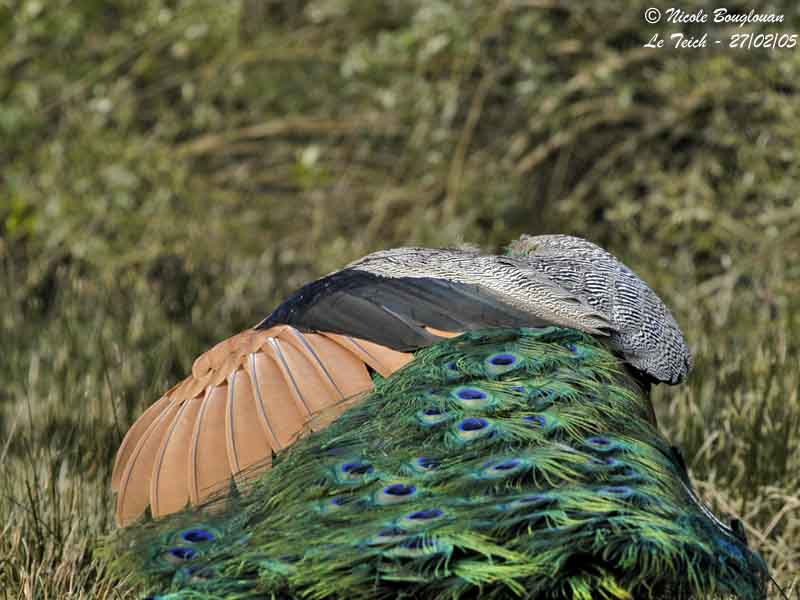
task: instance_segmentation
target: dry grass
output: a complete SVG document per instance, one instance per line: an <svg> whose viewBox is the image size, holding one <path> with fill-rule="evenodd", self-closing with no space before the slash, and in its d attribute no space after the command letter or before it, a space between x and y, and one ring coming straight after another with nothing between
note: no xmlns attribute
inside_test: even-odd
<svg viewBox="0 0 800 600"><path fill-rule="evenodd" d="M193 357L213 343L255 322L292 289L376 248L405 244L446 245L467 241L495 249L522 233L565 232L589 237L612 250L653 284L676 313L696 354L696 368L686 385L656 390L655 402L663 430L683 449L700 492L717 510L737 516L790 598L800 599L800 216L796 182L800 177L800 53L644 52L641 46L653 31L640 18L651 0L599 0L593 3L515 2L311 0L282 2L151 1L110 7L92 0L21 1L0 4L0 173L0 598L133 598L125 583L110 579L90 549L112 526L109 477L115 449L132 420L169 385L188 371ZM776 2L788 30L800 30L795 2ZM751 9L744 0L730 0L729 9Z"/></svg>

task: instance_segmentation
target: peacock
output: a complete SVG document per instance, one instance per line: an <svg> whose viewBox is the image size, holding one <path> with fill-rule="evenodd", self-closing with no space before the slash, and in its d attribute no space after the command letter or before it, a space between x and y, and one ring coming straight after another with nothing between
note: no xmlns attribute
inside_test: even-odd
<svg viewBox="0 0 800 600"><path fill-rule="evenodd" d="M227 340L196 360L190 377L173 388L141 416L123 440L112 475L120 528L102 547L115 571L151 589L150 600L231 598L310 599L459 598L614 599L765 598L769 572L762 558L749 548L741 522L720 520L695 494L681 453L660 434L650 399L651 385L684 381L692 366L691 354L672 314L651 288L612 255L589 241L565 235L523 236L499 256L472 249L401 248L377 252L300 288L253 329Z"/></svg>

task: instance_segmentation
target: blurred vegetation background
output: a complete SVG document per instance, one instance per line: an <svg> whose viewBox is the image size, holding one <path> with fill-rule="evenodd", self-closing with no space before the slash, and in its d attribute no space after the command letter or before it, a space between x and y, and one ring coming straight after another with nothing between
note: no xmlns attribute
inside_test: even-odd
<svg viewBox="0 0 800 600"><path fill-rule="evenodd" d="M130 598L126 584L109 579L90 549L113 525L109 476L115 450L129 424L168 387L189 372L193 358L214 343L262 319L290 290L373 250L399 245L452 245L468 241L494 251L521 233L563 232L584 236L610 249L651 283L672 307L696 354L696 368L687 385L657 390L654 398L663 429L683 449L702 496L719 511L737 516L791 598L800 598L800 252L800 49L644 49L651 34L679 31L727 40L732 33L800 32L800 8L796 2L725 2L729 10L783 13L778 26L647 25L642 13L654 0L600 0L590 3L549 0L244 0L225 2L205 0L0 0L0 562L0 589L10 598ZM717 8L708 2L685 1L685 10Z"/></svg>

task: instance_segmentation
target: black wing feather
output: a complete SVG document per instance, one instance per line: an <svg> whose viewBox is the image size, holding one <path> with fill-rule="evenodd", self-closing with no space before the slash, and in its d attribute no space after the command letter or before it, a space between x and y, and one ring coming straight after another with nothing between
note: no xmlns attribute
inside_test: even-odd
<svg viewBox="0 0 800 600"><path fill-rule="evenodd" d="M256 327L264 329L281 324L287 324L305 331L323 331L354 336L400 351L409 352L429 345L441 339L427 331L424 327L457 332L492 327L544 326L548 323L534 319L530 314L508 305L499 295L477 284L466 284L433 277L386 277L351 268L328 275L301 288Z"/></svg>

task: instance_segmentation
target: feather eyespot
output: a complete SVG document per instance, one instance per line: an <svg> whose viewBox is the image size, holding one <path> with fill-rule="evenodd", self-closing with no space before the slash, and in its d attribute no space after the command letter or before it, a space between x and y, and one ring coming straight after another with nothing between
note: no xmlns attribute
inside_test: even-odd
<svg viewBox="0 0 800 600"><path fill-rule="evenodd" d="M485 369L489 375L499 375L516 369L524 362L524 356L509 352L501 352L489 355L484 362Z"/></svg>
<svg viewBox="0 0 800 600"><path fill-rule="evenodd" d="M418 492L416 486L398 483L387 486L375 493L373 497L375 504L382 506L406 502L417 496Z"/></svg>
<svg viewBox="0 0 800 600"><path fill-rule="evenodd" d="M405 496L414 493L416 489L414 485L394 484L383 489L384 493L394 496Z"/></svg>
<svg viewBox="0 0 800 600"><path fill-rule="evenodd" d="M336 481L341 484L358 485L370 480L376 475L374 467L370 463L356 460L343 463L334 468L334 474Z"/></svg>
<svg viewBox="0 0 800 600"><path fill-rule="evenodd" d="M614 440L601 436L593 436L586 439L585 444L595 451L604 452L611 452L620 448L619 444Z"/></svg>
<svg viewBox="0 0 800 600"><path fill-rule="evenodd" d="M171 549L168 551L170 555L180 560L193 560L196 556L196 551L188 548L177 547Z"/></svg>
<svg viewBox="0 0 800 600"><path fill-rule="evenodd" d="M404 539L408 536L408 532L401 528L392 526L383 529L367 541L367 545L372 546L377 546L391 544L395 543Z"/></svg>
<svg viewBox="0 0 800 600"><path fill-rule="evenodd" d="M459 425L459 430L465 432L470 432L479 431L488 427L488 421L484 419L478 418L469 418L462 421Z"/></svg>
<svg viewBox="0 0 800 600"><path fill-rule="evenodd" d="M167 550L162 556L165 561L171 564L176 565L193 560L198 557L198 553L194 549L183 547L174 547Z"/></svg>
<svg viewBox="0 0 800 600"><path fill-rule="evenodd" d="M544 428L547 424L547 420L544 416L540 415L534 415L530 416L526 416L521 418L529 427L536 428Z"/></svg>
<svg viewBox="0 0 800 600"><path fill-rule="evenodd" d="M436 406L430 406L421 410L416 413L416 418L419 424L426 428L432 427L451 419L451 415L442 409Z"/></svg>
<svg viewBox="0 0 800 600"><path fill-rule="evenodd" d="M426 509L411 513L405 518L413 520L430 520L435 519L440 517L444 514L442 510L438 509Z"/></svg>
<svg viewBox="0 0 800 600"><path fill-rule="evenodd" d="M494 356L490 359L491 364L498 366L507 366L515 364L517 360L515 356L510 354L502 354Z"/></svg>
<svg viewBox="0 0 800 600"><path fill-rule="evenodd" d="M520 461L514 459L502 462L492 467L496 470L505 471L513 469L520 465Z"/></svg>
<svg viewBox="0 0 800 600"><path fill-rule="evenodd" d="M193 544L210 542L215 540L216 536L210 531L198 528L186 530L180 533L180 539Z"/></svg>
<svg viewBox="0 0 800 600"><path fill-rule="evenodd" d="M426 457L421 457L416 460L416 465L420 468L426 470L433 470L439 467L440 463L438 460Z"/></svg>
<svg viewBox="0 0 800 600"><path fill-rule="evenodd" d="M487 439L493 437L496 433L493 423L487 419L475 417L464 419L458 422L451 434L451 435L457 443L465 443L474 441L480 439Z"/></svg>
<svg viewBox="0 0 800 600"><path fill-rule="evenodd" d="M347 463L342 466L342 471L349 474L356 475L363 475L371 473L373 471L373 467L367 463Z"/></svg>
<svg viewBox="0 0 800 600"><path fill-rule="evenodd" d="M346 505L350 504L356 500L356 498L347 496L336 496L319 503L317 507L318 512L325 514L335 513L343 509Z"/></svg>
<svg viewBox="0 0 800 600"><path fill-rule="evenodd" d="M485 463L476 475L480 479L499 479L515 475L523 471L531 464L526 460L515 458L506 458Z"/></svg>
<svg viewBox="0 0 800 600"><path fill-rule="evenodd" d="M463 408L468 410L483 409L491 404L495 401L490 394L480 388L472 386L473 387L458 387L452 390L451 397Z"/></svg>
<svg viewBox="0 0 800 600"><path fill-rule="evenodd" d="M487 394L481 390L476 388L460 388L456 393L457 397L463 400L481 400L486 398Z"/></svg>
<svg viewBox="0 0 800 600"><path fill-rule="evenodd" d="M445 364L444 369L444 373L445 379L451 381L456 380L462 377L462 371L458 364L454 361L450 361Z"/></svg>
<svg viewBox="0 0 800 600"><path fill-rule="evenodd" d="M440 461L434 458L422 456L414 458L403 467L403 470L406 474L420 476L418 475L428 476L435 472L440 466Z"/></svg>

